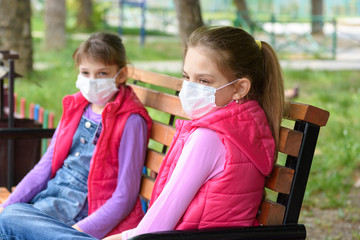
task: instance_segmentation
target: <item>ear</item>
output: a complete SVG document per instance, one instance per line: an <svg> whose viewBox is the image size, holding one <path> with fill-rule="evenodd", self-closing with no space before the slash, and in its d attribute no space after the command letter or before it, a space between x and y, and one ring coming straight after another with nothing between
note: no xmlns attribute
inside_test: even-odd
<svg viewBox="0 0 360 240"><path fill-rule="evenodd" d="M232 99L236 101L239 100L243 99L248 93L249 92L251 87L251 83L249 79L247 78L242 78L236 82L235 85L235 92Z"/></svg>
<svg viewBox="0 0 360 240"><path fill-rule="evenodd" d="M116 78L115 81L117 87L118 87L122 84L126 82L127 78L128 70L126 66L124 67L120 70L120 72Z"/></svg>

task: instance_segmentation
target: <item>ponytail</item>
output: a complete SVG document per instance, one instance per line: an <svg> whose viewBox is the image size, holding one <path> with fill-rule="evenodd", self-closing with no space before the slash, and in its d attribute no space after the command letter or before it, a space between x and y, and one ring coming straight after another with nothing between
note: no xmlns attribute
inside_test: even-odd
<svg viewBox="0 0 360 240"><path fill-rule="evenodd" d="M284 96L284 92L283 77L281 68L276 54L270 45L265 42L262 42L262 49L264 72L264 87L262 95L258 100L264 111L265 112L276 143L277 150L279 150L279 139L280 127L283 115L284 107L285 103Z"/></svg>

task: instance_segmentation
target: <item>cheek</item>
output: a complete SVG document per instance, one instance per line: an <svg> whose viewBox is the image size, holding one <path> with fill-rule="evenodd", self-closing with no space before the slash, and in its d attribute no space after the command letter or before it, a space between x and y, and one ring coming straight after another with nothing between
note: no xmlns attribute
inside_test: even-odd
<svg viewBox="0 0 360 240"><path fill-rule="evenodd" d="M115 81L116 86L118 87L125 82L126 82L126 78L122 77L120 77L118 76Z"/></svg>
<svg viewBox="0 0 360 240"><path fill-rule="evenodd" d="M228 104L232 99L234 94L233 90L226 90L228 89L221 91L220 91L215 94L215 102L217 106L224 106Z"/></svg>

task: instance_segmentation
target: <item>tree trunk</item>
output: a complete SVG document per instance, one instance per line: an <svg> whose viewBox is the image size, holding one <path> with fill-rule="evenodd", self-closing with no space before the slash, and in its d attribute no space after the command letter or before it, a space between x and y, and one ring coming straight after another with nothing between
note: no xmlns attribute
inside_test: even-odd
<svg viewBox="0 0 360 240"><path fill-rule="evenodd" d="M202 18L201 11L200 3L199 0L174 0L174 3L179 26L179 33L182 43L183 46L185 47L188 38L191 33L196 29L204 25Z"/></svg>
<svg viewBox="0 0 360 240"><path fill-rule="evenodd" d="M312 32L310 33L317 35L323 35L323 0L311 0L311 4L312 8L311 7L312 21Z"/></svg>
<svg viewBox="0 0 360 240"><path fill-rule="evenodd" d="M32 56L33 52L32 47L31 24L31 9L30 0L0 0L0 50L11 50L16 51L19 55L20 59L15 61L15 68L16 72L25 75L33 69L33 63Z"/></svg>
<svg viewBox="0 0 360 240"><path fill-rule="evenodd" d="M46 49L51 50L57 50L62 49L66 45L65 22L66 11L65 4L65 0L45 0L45 45Z"/></svg>
<svg viewBox="0 0 360 240"><path fill-rule="evenodd" d="M254 27L250 17L247 6L246 1L247 0L233 0L233 2L235 5L240 14L240 15L245 22L248 26L250 28Z"/></svg>
<svg viewBox="0 0 360 240"><path fill-rule="evenodd" d="M77 16L77 27L81 29L92 29L93 27L92 17L93 11L93 5L92 0L80 0L79 3L79 8Z"/></svg>

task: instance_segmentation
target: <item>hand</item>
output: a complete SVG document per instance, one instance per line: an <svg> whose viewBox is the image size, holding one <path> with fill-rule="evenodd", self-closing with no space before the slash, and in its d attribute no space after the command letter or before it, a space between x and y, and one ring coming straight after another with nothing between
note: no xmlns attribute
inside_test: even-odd
<svg viewBox="0 0 360 240"><path fill-rule="evenodd" d="M110 236L103 239L104 240L122 240L122 236L121 233L119 234Z"/></svg>
<svg viewBox="0 0 360 240"><path fill-rule="evenodd" d="M77 230L81 232L83 232L83 230L77 225L75 223L72 227Z"/></svg>
<svg viewBox="0 0 360 240"><path fill-rule="evenodd" d="M0 207L0 213L5 209L2 207Z"/></svg>

